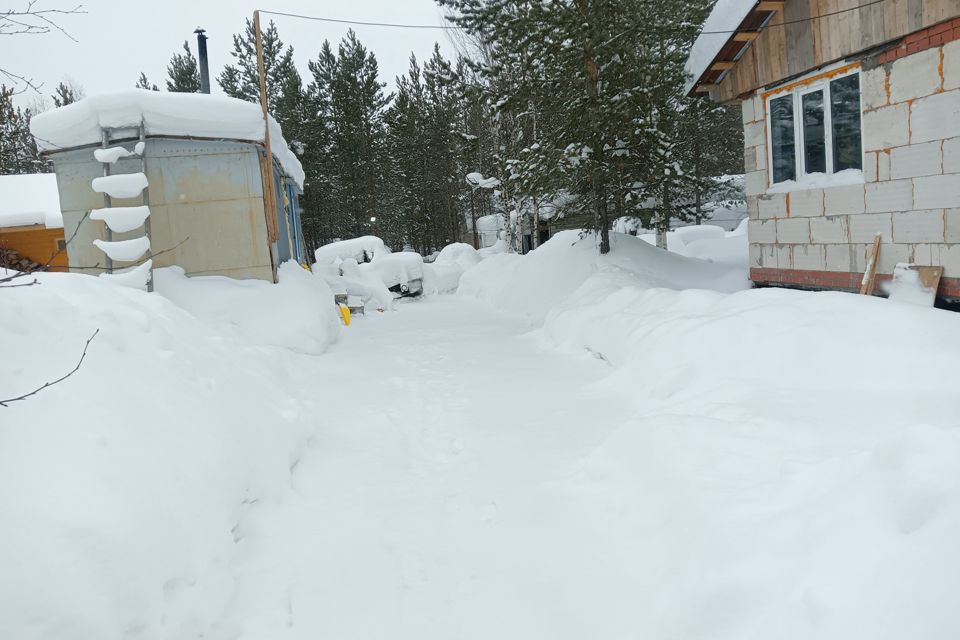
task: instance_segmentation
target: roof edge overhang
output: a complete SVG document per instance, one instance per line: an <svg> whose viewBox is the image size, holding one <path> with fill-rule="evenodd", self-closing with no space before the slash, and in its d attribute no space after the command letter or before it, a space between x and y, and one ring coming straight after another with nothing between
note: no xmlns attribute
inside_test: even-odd
<svg viewBox="0 0 960 640"><path fill-rule="evenodd" d="M777 12L783 11L786 0L757 0L740 24L729 34L725 42L700 75L696 78L687 94L690 97L701 95L709 95L714 101L718 99L719 86L747 51L759 37L764 28L768 25Z"/></svg>

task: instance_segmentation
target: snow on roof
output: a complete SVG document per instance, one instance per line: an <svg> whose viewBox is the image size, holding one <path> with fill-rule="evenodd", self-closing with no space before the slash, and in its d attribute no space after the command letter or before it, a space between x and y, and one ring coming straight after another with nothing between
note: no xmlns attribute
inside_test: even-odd
<svg viewBox="0 0 960 640"><path fill-rule="evenodd" d="M743 21L750 13L757 4L757 0L717 0L700 33L693 45L685 67L688 77L685 86L685 93L689 93Z"/></svg>
<svg viewBox="0 0 960 640"><path fill-rule="evenodd" d="M138 127L143 121L148 136L181 136L220 139L231 139L262 142L264 138L262 111L257 104L229 97L204 94L159 92L137 89L93 95L72 104L37 115L31 120L31 130L41 151L52 151L77 147L101 142L101 127L123 128ZM280 126L270 117L270 131L272 152L287 174L303 187L304 177L302 166L283 137Z"/></svg>
<svg viewBox="0 0 960 640"><path fill-rule="evenodd" d="M7 227L29 225L44 225L48 228L63 228L63 223L56 174L44 174L0 175L0 227Z"/></svg>

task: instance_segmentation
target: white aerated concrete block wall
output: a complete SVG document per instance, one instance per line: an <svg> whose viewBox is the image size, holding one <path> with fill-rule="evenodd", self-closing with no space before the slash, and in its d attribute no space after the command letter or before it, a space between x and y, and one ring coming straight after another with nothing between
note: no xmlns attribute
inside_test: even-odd
<svg viewBox="0 0 960 640"><path fill-rule="evenodd" d="M880 234L882 242L878 273L890 274L898 261L944 266L946 278L960 278L960 41L954 41L879 65L867 59L861 72L861 106L863 113L864 184L770 193L766 143L766 106L759 91L743 103L748 204L753 222L749 228L752 268L863 273L875 235Z"/></svg>

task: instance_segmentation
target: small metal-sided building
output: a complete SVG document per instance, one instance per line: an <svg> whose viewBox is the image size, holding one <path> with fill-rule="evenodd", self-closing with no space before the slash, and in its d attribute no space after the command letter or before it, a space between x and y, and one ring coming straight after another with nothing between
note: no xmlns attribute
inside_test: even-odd
<svg viewBox="0 0 960 640"><path fill-rule="evenodd" d="M69 270L97 274L104 264L104 254L92 244L95 239L121 240L144 235L142 230L109 236L104 223L90 219L90 211L105 207L105 196L92 190L93 179L104 175L104 165L93 155L96 149L122 147L131 153L108 166L112 174L144 172L149 183L145 192L132 198L113 198L110 207L149 205L150 254L154 268L178 265L189 275L217 275L275 281L278 264L288 260L306 261L300 219L299 201L303 180L303 170L283 138L279 126L271 119L272 158L266 162L262 113L257 105L230 98L200 94L176 94L133 90L95 96L35 117L30 128L56 173L66 238L72 238L68 245ZM266 206L264 175L268 170L275 185L276 207Z"/></svg>

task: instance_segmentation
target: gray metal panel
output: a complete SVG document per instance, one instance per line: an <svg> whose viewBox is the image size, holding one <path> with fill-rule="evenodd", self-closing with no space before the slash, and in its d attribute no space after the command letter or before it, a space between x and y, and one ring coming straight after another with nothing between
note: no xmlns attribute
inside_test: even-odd
<svg viewBox="0 0 960 640"><path fill-rule="evenodd" d="M257 145L242 142L163 139L148 139L146 148L150 197L153 253L169 251L155 258L155 267L178 265L189 274L219 274L242 278L272 279L273 270L268 246ZM90 181L102 173L102 166L94 159L92 147L51 153L57 176L67 238L71 235L86 211L103 206L103 197L92 190ZM87 220L68 250L71 268L78 270L103 262L103 254L90 244L95 237L104 237L103 224ZM114 165L114 174L140 171L139 159L123 159ZM132 206L141 204L140 198L114 200L114 206ZM142 230L115 236L120 239L142 235Z"/></svg>

